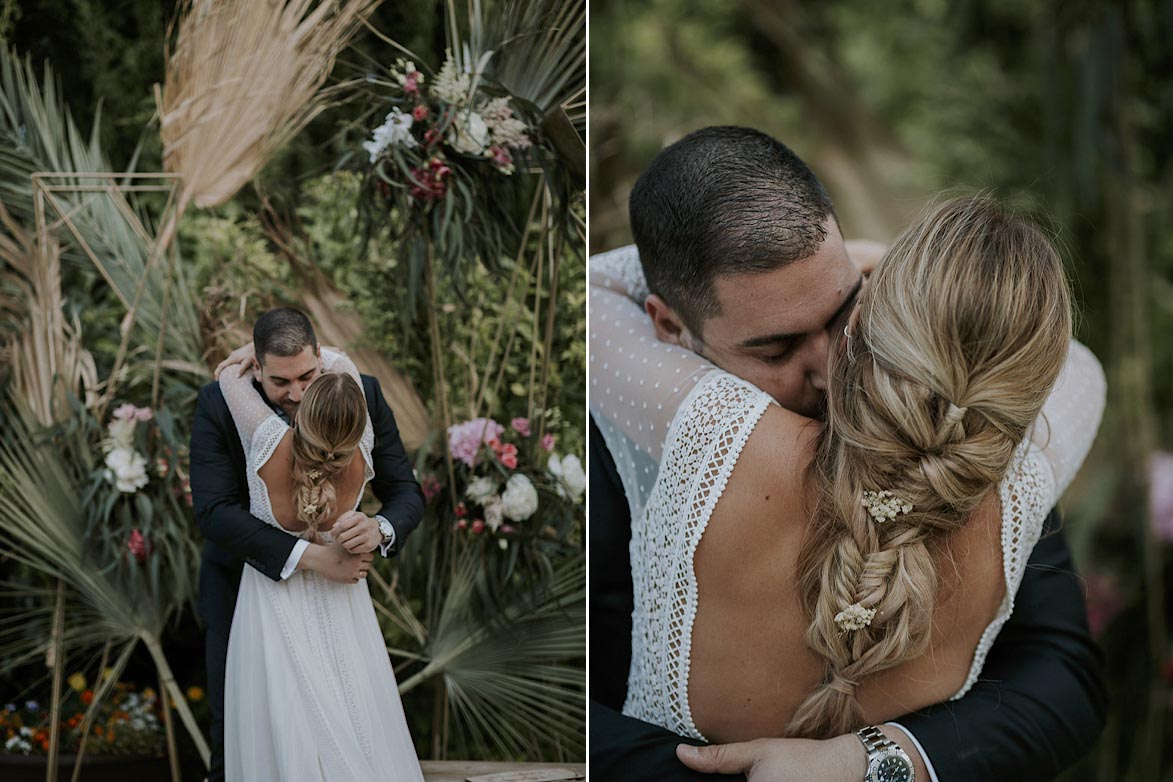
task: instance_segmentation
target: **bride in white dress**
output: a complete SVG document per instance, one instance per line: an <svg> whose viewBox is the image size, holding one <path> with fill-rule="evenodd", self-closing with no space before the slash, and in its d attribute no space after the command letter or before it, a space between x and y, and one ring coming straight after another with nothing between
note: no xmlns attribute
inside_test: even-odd
<svg viewBox="0 0 1173 782"><path fill-rule="evenodd" d="M353 584L334 583L306 570L280 583L244 567L229 639L225 691L225 763L228 782L386 782L419 782L423 778L406 721L393 672L365 579ZM220 384L247 456L251 514L290 533L329 544L331 527L340 516L356 509L368 481L374 476L371 453L375 440L358 371L347 357L322 350L324 368L342 371L324 373L307 389L292 427L267 406L253 387L251 374L222 373Z"/></svg>
<svg viewBox="0 0 1173 782"><path fill-rule="evenodd" d="M631 507L634 608L631 669L624 713L689 737L720 743L784 736L831 737L964 694L980 675L987 652L1014 607L1015 594L1045 518L1086 456L1100 421L1106 392L1102 369L1089 351L1071 338L1070 299L1061 261L1041 232L981 199L956 199L929 212L900 237L866 284L850 317L829 326L828 413L825 425L780 408L765 392L689 351L660 342L642 304L648 292L634 247L590 259L591 411L616 462Z"/></svg>

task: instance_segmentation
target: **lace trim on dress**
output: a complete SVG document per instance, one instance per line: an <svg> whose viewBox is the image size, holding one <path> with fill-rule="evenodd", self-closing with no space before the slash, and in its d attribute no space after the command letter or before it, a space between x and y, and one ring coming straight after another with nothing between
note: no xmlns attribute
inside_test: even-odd
<svg viewBox="0 0 1173 782"><path fill-rule="evenodd" d="M633 614L633 652L625 714L669 728L680 734L704 740L693 721L688 701L688 687L692 630L697 610L697 585L693 562L695 550L745 444L772 398L751 384L724 371L714 371L694 387L675 415L664 447L664 460L644 514L633 527L631 557L636 604Z"/></svg>
<svg viewBox="0 0 1173 782"><path fill-rule="evenodd" d="M273 413L258 426L252 437L252 447L248 454L248 469L247 474L250 497L250 512L256 517L287 532L276 520L267 486L259 475L259 471L272 456L289 427L277 414Z"/></svg>
<svg viewBox="0 0 1173 782"><path fill-rule="evenodd" d="M1054 476L1038 448L1028 437L1018 448L1012 461L1011 468L998 488L1002 505L1001 540L1005 594L996 618L987 626L980 639L965 683L949 700L956 700L964 696L978 680L988 653L1003 626L1013 612L1016 593L1022 581L1029 556L1041 535L1042 527L1054 494Z"/></svg>

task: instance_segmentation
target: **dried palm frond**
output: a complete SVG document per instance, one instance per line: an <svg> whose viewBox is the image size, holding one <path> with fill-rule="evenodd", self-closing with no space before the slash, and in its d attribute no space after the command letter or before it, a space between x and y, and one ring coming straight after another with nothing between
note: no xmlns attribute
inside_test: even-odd
<svg viewBox="0 0 1173 782"><path fill-rule="evenodd" d="M81 346L79 323L75 312L72 324L67 322L61 288L59 244L50 237L43 247L15 221L0 201L0 285L0 314L4 319L5 333L0 336L3 363L9 371L12 391L23 399L39 422L46 427L70 415L69 395L80 397L83 389L91 395L97 384L97 372L92 355Z"/></svg>
<svg viewBox="0 0 1173 782"><path fill-rule="evenodd" d="M585 557L581 555L560 563L543 591L522 593L489 617L477 610L476 581L483 576L483 559L472 546L459 560L426 649L429 661L423 669L400 684L403 693L436 676L442 676L458 724L477 751L542 759L543 749L552 737L572 754L584 751L585 717L583 706L585 687ZM383 600L383 607L391 614L404 611L402 606Z"/></svg>
<svg viewBox="0 0 1173 782"><path fill-rule="evenodd" d="M203 208L224 203L262 168L275 151L327 105L322 89L337 56L379 0L186 0L173 52L169 56L165 83L158 97L165 170L183 175L185 193L179 212L190 201Z"/></svg>

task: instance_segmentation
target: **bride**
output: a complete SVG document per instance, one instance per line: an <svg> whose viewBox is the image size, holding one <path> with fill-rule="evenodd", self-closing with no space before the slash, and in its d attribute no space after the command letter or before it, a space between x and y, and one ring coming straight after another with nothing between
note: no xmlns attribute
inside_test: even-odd
<svg viewBox="0 0 1173 782"><path fill-rule="evenodd" d="M225 691L225 759L227 780L248 781L423 780L365 578L353 584L334 583L306 570L288 581L274 582L248 566L243 572L229 639ZM219 383L247 454L251 514L290 533L319 543L332 543L330 530L339 518L355 510L374 471L371 453L375 440L357 368L346 356L323 352L324 364L343 371L322 373L307 389L291 427L268 406L253 387L251 373L223 372Z"/></svg>
<svg viewBox="0 0 1173 782"><path fill-rule="evenodd" d="M1070 296L1061 261L1041 231L983 198L961 198L934 207L901 235L859 293L856 307L831 328L825 423L783 409L761 390L684 349L661 343L637 300L645 289L635 253L591 259L592 411L622 472L632 507L633 635L626 714L692 738L721 743L784 736L823 738L841 735L964 694L980 675L987 651L1014 607L1015 592L1046 515L1074 476L1094 437L1103 404L1103 373L1090 351L1071 339Z"/></svg>

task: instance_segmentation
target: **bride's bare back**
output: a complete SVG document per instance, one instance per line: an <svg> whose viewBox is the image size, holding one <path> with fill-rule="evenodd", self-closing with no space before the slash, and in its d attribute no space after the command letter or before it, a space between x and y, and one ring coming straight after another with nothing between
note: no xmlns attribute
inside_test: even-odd
<svg viewBox="0 0 1173 782"><path fill-rule="evenodd" d="M285 433L270 459L259 469L259 476L266 485L275 518L285 530L299 532L306 530L306 523L298 521L293 502L292 457L292 429ZM349 463L335 481L337 501L335 510L319 527L319 531L328 531L341 516L355 507L363 488L365 464L357 448Z"/></svg>
<svg viewBox="0 0 1173 782"><path fill-rule="evenodd" d="M698 588L697 615L693 625L688 695L692 716L699 731L712 742L727 742L785 735L785 729L798 706L820 681L824 665L804 641L809 621L798 601L797 560L811 515L802 498L819 425L771 405L750 436L695 552L694 563ZM941 582L937 597L929 652L862 682L857 691L866 719L873 725L949 698L963 687L981 635L994 618L1005 591L1001 549L1001 511L996 492L991 492L966 524L935 555Z"/></svg>

